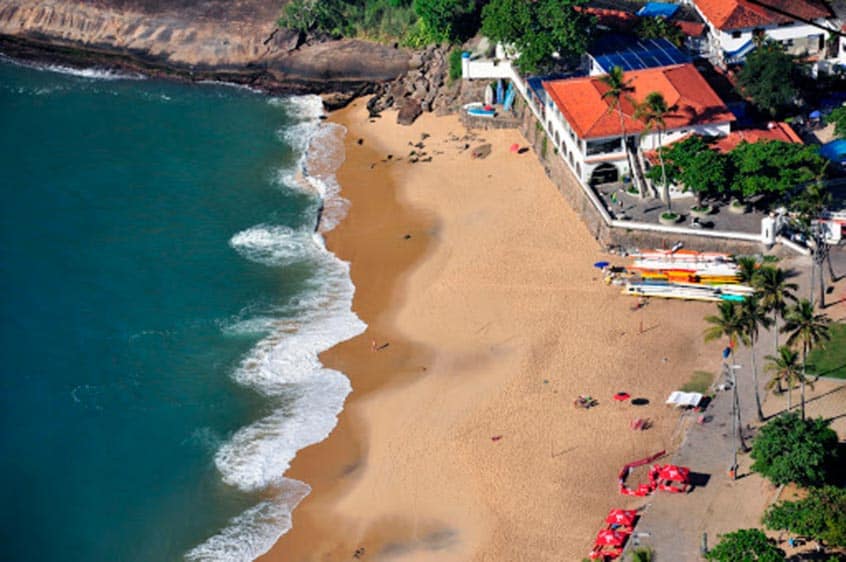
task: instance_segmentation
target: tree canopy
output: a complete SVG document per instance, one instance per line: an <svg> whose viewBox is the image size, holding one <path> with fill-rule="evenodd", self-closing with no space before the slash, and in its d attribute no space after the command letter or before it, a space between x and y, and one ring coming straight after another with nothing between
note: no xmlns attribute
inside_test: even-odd
<svg viewBox="0 0 846 562"><path fill-rule="evenodd" d="M779 416L763 426L759 434L754 440L751 455L754 460L752 469L760 473L777 485L793 482L807 486L823 484L826 480L837 453L838 436L830 427L830 423L821 418L804 420L796 413L787 413Z"/></svg>
<svg viewBox="0 0 846 562"><path fill-rule="evenodd" d="M555 52L563 56L583 53L587 47L590 31L593 25L593 17L576 8L588 2L585 0L537 0L530 2L523 0L491 0L482 10L482 33L491 39L512 47L520 54L516 64L523 72L537 71Z"/></svg>
<svg viewBox="0 0 846 562"><path fill-rule="evenodd" d="M475 34L479 27L480 10L482 2L478 0L413 0L414 11L431 32L435 40L461 41L468 38Z"/></svg>
<svg viewBox="0 0 846 562"><path fill-rule="evenodd" d="M797 535L823 541L830 546L846 547L846 489L833 486L827 486L820 488L811 488L806 498L798 501L782 501L767 510L763 518L764 526L774 530L785 530Z"/></svg>
<svg viewBox="0 0 846 562"><path fill-rule="evenodd" d="M797 63L794 57L786 53L780 43L768 39L759 43L755 49L746 56L744 65L737 75L738 83L745 94L750 97L756 106L774 116L784 109L792 105L799 93L798 82L801 67Z"/></svg>
<svg viewBox="0 0 846 562"><path fill-rule="evenodd" d="M836 136L842 139L846 138L846 106L840 106L832 111L826 118L826 123L830 124L835 123L835 128L834 132Z"/></svg>
<svg viewBox="0 0 846 562"><path fill-rule="evenodd" d="M743 141L730 152L735 172L730 189L743 198L762 193L777 194L784 193L797 186L815 179L823 173L825 162L818 152L817 147L778 141L767 141L750 143Z"/></svg>
<svg viewBox="0 0 846 562"><path fill-rule="evenodd" d="M644 17L639 19L635 32L640 38L647 39L652 39L665 38L678 47L683 47L686 36L679 26L663 17L657 16L655 17Z"/></svg>
<svg viewBox="0 0 846 562"><path fill-rule="evenodd" d="M662 150L668 181L679 183L686 189L696 193L697 197L719 195L727 190L730 178L730 162L727 156L715 150L709 149L709 144L714 139L705 138L697 135L693 135ZM651 168L646 174L654 181L660 179L660 168Z"/></svg>
<svg viewBox="0 0 846 562"><path fill-rule="evenodd" d="M772 543L760 529L741 529L734 532L723 535L718 545L709 551L705 556L707 560L721 562L783 562L785 558L785 552Z"/></svg>
<svg viewBox="0 0 846 562"><path fill-rule="evenodd" d="M824 174L825 164L816 147L779 141L742 142L727 154L709 148L714 139L695 135L661 149L669 181L679 183L699 196L705 195L716 196L729 193L744 198L762 194L774 196L791 191L798 186L819 178ZM647 174L653 180L660 180L660 169L651 168ZM816 192L809 188L805 190L812 194Z"/></svg>

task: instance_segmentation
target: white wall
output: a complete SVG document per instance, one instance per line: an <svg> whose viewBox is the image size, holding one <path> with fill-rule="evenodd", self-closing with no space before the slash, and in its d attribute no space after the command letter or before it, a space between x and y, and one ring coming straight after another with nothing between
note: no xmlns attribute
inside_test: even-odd
<svg viewBox="0 0 846 562"><path fill-rule="evenodd" d="M496 63L490 60L478 60L462 59L462 77L466 79L484 79L507 78L511 78L511 64L504 62Z"/></svg>
<svg viewBox="0 0 846 562"><path fill-rule="evenodd" d="M689 134L693 133L704 136L720 137L728 135L730 131L730 122L713 124L699 125L667 130L661 136L661 144L665 146L677 141ZM642 136L640 142L640 148L643 150L655 150L659 145L657 132L653 132Z"/></svg>
<svg viewBox="0 0 846 562"><path fill-rule="evenodd" d="M788 40L798 40L813 36L824 34L824 32L818 28L802 23L782 27L774 26L762 28L768 37L776 41L781 42ZM740 33L740 37L734 37L731 31L723 31L717 30L718 39L723 50L732 53L753 39L753 29L735 30ZM819 52L818 45L815 43L807 46L807 51L812 54ZM801 51L806 49L803 43Z"/></svg>

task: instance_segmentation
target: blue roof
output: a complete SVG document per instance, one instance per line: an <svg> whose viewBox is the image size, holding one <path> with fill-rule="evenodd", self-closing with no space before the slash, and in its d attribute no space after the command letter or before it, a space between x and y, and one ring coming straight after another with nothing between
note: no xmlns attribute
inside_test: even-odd
<svg viewBox="0 0 846 562"><path fill-rule="evenodd" d="M840 162L846 159L846 140L842 139L838 139L824 144L820 149L820 154L831 161Z"/></svg>
<svg viewBox="0 0 846 562"><path fill-rule="evenodd" d="M619 66L625 71L630 71L691 62L691 58L665 38L655 39L637 39L615 34L602 36L588 51L606 73L615 66Z"/></svg>
<svg viewBox="0 0 846 562"><path fill-rule="evenodd" d="M679 6L675 4L662 2L649 2L641 8L637 13L638 16L645 17L662 17L669 18L673 16L679 8Z"/></svg>

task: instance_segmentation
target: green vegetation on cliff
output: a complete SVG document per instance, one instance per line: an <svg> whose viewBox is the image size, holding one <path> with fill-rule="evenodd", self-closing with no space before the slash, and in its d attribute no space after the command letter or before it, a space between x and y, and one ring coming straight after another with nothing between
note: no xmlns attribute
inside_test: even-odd
<svg viewBox="0 0 846 562"><path fill-rule="evenodd" d="M403 36L415 25L417 18L410 0L293 0L286 5L278 22L279 27L287 28L303 33L321 34L334 38L359 36L379 40L399 38Z"/></svg>
<svg viewBox="0 0 846 562"><path fill-rule="evenodd" d="M305 33L322 34L332 38L351 37L361 37L377 40L399 40L404 44L417 48L433 43L462 41L474 35L479 30L481 9L485 2L481 0L293 0L286 5L278 22L279 26Z"/></svg>

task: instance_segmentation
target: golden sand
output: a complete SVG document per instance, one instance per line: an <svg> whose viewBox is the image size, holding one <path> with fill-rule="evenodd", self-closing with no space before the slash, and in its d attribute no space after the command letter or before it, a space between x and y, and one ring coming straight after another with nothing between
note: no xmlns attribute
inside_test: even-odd
<svg viewBox="0 0 846 562"><path fill-rule="evenodd" d="M352 208L343 223L326 237L329 248L350 263L356 290L354 309L369 326L367 332L323 354L323 362L348 374L354 389L331 437L299 453L288 475L311 483L313 491L294 512L293 527L262 560L353 560L356 553L363 560L579 560L587 554L609 508L642 505L617 493L617 472L624 463L676 445L682 433L678 414L663 401L697 370L718 370L720 343L702 344L703 318L713 307L705 303L655 302L634 312L632 299L605 285L592 263L608 258L547 177L532 152L512 153L509 146L526 143L517 130L483 131L471 140L456 116L423 115L412 127L397 127L392 112L371 121L361 100L330 118L347 126L346 161L337 175ZM618 390L650 401L642 407L611 400ZM581 393L598 398L598 407L576 410L572 401ZM485 142L493 147L487 159L472 159L472 148ZM631 420L649 417L653 426L647 431L630 430ZM419 163L409 163L409 152L425 153Z"/></svg>

